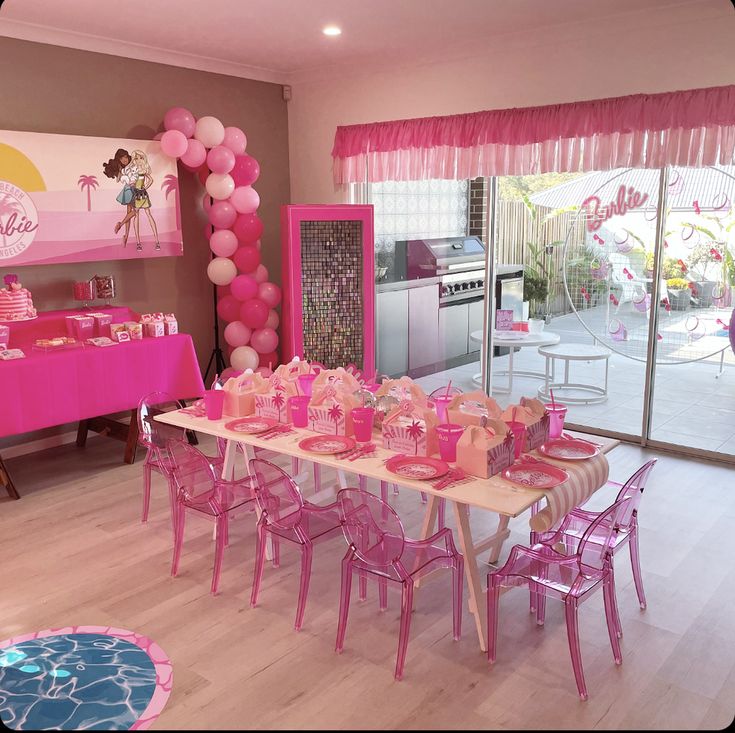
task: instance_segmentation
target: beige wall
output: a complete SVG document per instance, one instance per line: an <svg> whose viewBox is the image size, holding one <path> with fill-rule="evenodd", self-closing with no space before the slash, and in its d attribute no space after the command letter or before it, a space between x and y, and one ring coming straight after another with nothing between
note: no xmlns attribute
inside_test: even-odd
<svg viewBox="0 0 735 733"><path fill-rule="evenodd" d="M262 203L259 213L264 222L263 257L273 279L280 283L280 205L289 202L289 174L287 124L287 108L279 85L0 37L0 67L2 74L0 113L0 129L22 130L68 134L149 139L157 132L166 110L174 105L187 107L197 116L214 115L227 124L242 127L248 138L248 152L260 162L261 174L256 186ZM192 175L181 168L181 202L185 256L174 258L18 267L23 283L33 292L36 308L44 310L74 306L71 282L99 273L115 275L118 294L116 302L143 311L176 311L181 329L193 335L200 362L205 367L212 347L212 293L205 271L210 252L203 233L206 220L200 205L203 189Z"/></svg>
<svg viewBox="0 0 735 733"><path fill-rule="evenodd" d="M387 69L376 74L340 68L321 81L293 82L293 99L288 105L292 203L319 203L345 201L345 192L333 188L330 156L336 126L387 120L462 113L490 109L532 106L625 95L643 92L652 93L735 83L735 13L727 0L705 0L671 8L666 12L645 11L596 24L570 24L537 32L489 40L483 48L468 48L467 57L450 59L439 64Z"/></svg>

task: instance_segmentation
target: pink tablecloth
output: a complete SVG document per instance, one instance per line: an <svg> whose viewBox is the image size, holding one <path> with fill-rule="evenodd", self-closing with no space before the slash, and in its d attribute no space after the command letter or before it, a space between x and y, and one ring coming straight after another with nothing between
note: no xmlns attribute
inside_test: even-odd
<svg viewBox="0 0 735 733"><path fill-rule="evenodd" d="M177 399L199 397L203 394L204 388L191 337L187 334L145 339L103 348L88 346L47 353L32 350L30 345L35 338L64 334L52 322L73 311L58 311L45 314L36 321L24 323L22 336L11 329L11 346L24 349L27 358L0 362L0 437L23 433L51 426L133 409L143 396L153 391L166 391ZM115 308L114 321L119 322L129 319L133 312L126 308ZM31 327L34 322L39 328L38 332Z"/></svg>

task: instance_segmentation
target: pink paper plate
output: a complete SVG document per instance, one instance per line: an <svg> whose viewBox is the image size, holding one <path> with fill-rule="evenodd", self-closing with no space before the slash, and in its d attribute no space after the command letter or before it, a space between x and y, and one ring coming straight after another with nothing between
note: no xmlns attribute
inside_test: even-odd
<svg viewBox="0 0 735 733"><path fill-rule="evenodd" d="M592 444L586 441L574 439L553 439L541 445L538 449L539 453L554 459L575 461L588 459L600 453L599 448Z"/></svg>
<svg viewBox="0 0 735 733"><path fill-rule="evenodd" d="M250 416L231 421L225 424L225 428L232 431L247 434L256 434L264 432L274 427L279 424L277 420L271 418L256 416Z"/></svg>
<svg viewBox="0 0 735 733"><path fill-rule="evenodd" d="M522 486L537 489L547 489L559 485L568 479L568 473L560 468L538 462L528 462L520 461L505 469L502 474L503 478Z"/></svg>
<svg viewBox="0 0 735 733"><path fill-rule="evenodd" d="M386 463L387 470L397 475L407 478L419 480L431 480L439 477L447 473L449 467L447 463L441 460L429 457L413 456L402 456L398 455L390 458Z"/></svg>
<svg viewBox="0 0 735 733"><path fill-rule="evenodd" d="M356 446L356 442L352 437L336 435L335 436L323 435L318 435L301 440L297 446L303 450L315 453L324 454L334 454L349 450Z"/></svg>

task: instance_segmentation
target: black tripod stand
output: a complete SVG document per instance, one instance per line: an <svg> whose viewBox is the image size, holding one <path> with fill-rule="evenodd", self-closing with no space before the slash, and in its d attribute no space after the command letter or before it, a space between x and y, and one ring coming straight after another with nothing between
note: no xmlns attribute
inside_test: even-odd
<svg viewBox="0 0 735 733"><path fill-rule="evenodd" d="M220 348L218 319L217 306L217 295L216 286L213 284L213 300L214 322L214 346L204 376L205 387L206 386L209 373L214 363L215 369L215 374L221 374L226 367L222 349Z"/></svg>

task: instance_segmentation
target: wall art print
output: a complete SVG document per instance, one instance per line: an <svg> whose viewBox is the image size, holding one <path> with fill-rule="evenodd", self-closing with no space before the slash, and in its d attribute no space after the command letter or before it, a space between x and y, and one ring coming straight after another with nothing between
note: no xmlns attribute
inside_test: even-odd
<svg viewBox="0 0 735 733"><path fill-rule="evenodd" d="M90 137L0 130L0 268L9 266L183 255L176 161L163 154L158 141Z"/></svg>

